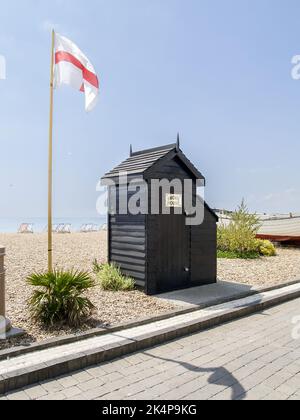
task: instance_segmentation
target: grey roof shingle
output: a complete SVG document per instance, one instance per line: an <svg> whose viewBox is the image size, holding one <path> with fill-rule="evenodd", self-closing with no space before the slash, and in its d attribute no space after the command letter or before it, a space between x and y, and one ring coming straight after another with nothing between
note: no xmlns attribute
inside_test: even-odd
<svg viewBox="0 0 300 420"><path fill-rule="evenodd" d="M148 169L155 163L160 159L164 157L176 147L176 145L171 145L164 148L147 150L142 152L134 153L130 157L115 168L107 174L106 173L105 178L113 177L117 176L121 172L126 172L130 175L133 174L137 174L144 173Z"/></svg>
<svg viewBox="0 0 300 420"><path fill-rule="evenodd" d="M192 164L187 158L181 151L178 146L178 144L171 144L158 148L150 149L132 153L130 157L119 165L106 174L102 179L113 178L118 177L120 173L125 172L129 175L142 175L161 159L167 156L171 152L177 152L178 156L194 175L202 179L205 179L202 175Z"/></svg>

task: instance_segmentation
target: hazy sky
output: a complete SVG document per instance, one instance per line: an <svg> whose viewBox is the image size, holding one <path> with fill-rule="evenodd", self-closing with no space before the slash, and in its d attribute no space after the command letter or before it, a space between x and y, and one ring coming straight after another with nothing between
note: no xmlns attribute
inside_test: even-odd
<svg viewBox="0 0 300 420"><path fill-rule="evenodd" d="M97 181L107 170L128 156L130 142L136 150L175 142L177 131L181 133L182 149L207 178L206 199L211 206L233 209L244 196L252 210L270 212L300 211L299 143L300 133L300 82L291 79L292 57L300 52L300 0L126 0L14 0L0 2L0 53L7 59L7 81L0 80L0 217L45 217L47 208L47 157L49 89L50 31L52 27L76 42L92 61L101 79L101 93L99 105L93 113L85 115L83 95L67 88L55 92L54 167L55 217L91 217L95 215Z"/></svg>

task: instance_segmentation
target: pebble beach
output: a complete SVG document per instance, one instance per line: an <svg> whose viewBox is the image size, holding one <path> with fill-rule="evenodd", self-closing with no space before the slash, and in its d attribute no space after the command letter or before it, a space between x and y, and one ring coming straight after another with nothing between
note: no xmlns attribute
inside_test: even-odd
<svg viewBox="0 0 300 420"><path fill-rule="evenodd" d="M277 257L265 257L253 260L244 260L236 259L232 260L228 259L218 259L218 276L219 280L244 284L260 287L264 287L275 286L297 280L300 281L300 248L277 248Z"/></svg>
<svg viewBox="0 0 300 420"><path fill-rule="evenodd" d="M6 291L7 315L11 320L14 326L26 330L27 335L15 342L0 342L0 349L17 344L25 344L71 333L79 332L66 329L51 331L33 323L30 318L27 303L33 289L25 283L26 277L35 271L47 270L47 234L0 234L0 244L6 247ZM269 286L281 284L294 280L300 280L300 249L292 248L278 248L278 256L270 258L261 258L257 260L231 260L223 259L218 261L218 276L219 280L246 284L256 286ZM96 308L93 318L88 324L83 326L81 331L97 327L113 325L168 312L174 309L173 305L154 297L149 297L139 291L135 291L127 293L119 293L103 292L98 285L91 290L88 294ZM61 235L54 235L54 263L58 268L92 271L92 263L96 259L100 262L106 262L107 250L107 232L97 232L95 233L76 233Z"/></svg>
<svg viewBox="0 0 300 420"><path fill-rule="evenodd" d="M6 248L6 256L5 260L6 270L6 312L15 327L25 329L27 334L24 338L9 342L0 342L0 349L16 344L25 344L67 334L80 332L92 328L108 326L171 311L174 307L153 297L149 297L139 291L135 291L127 293L119 293L105 292L98 286L92 289L88 294L96 309L92 320L78 331L63 329L56 331L46 330L31 321L27 303L33 289L26 284L26 277L33 272L47 269L47 234L0 234L0 244ZM100 262L107 262L107 232L98 232L94 233L54 234L54 264L59 268L92 271L92 265L95 258Z"/></svg>

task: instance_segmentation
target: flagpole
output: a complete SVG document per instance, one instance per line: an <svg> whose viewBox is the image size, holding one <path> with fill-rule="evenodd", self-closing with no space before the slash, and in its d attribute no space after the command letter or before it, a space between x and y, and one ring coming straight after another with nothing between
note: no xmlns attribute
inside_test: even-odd
<svg viewBox="0 0 300 420"><path fill-rule="evenodd" d="M50 79L50 107L49 130L49 150L48 173L48 268L49 274L53 269L53 226L52 207L53 185L53 101L54 79L54 59L55 37L55 33L53 29L52 32L51 60Z"/></svg>

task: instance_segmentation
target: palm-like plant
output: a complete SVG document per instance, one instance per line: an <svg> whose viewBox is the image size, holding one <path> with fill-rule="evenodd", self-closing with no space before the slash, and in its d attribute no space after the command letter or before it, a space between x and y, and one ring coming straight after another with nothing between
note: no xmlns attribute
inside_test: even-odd
<svg viewBox="0 0 300 420"><path fill-rule="evenodd" d="M93 312L94 306L88 298L83 296L83 293L96 285L88 272L70 271L56 270L51 273L47 272L43 273L37 273L33 274L27 278L27 283L39 289L34 291L29 301L30 311L35 321L40 322L48 326L52 326L58 323L66 324L71 327L76 327Z"/></svg>

